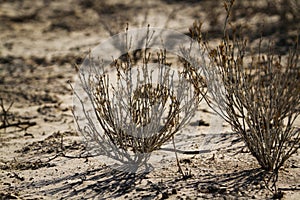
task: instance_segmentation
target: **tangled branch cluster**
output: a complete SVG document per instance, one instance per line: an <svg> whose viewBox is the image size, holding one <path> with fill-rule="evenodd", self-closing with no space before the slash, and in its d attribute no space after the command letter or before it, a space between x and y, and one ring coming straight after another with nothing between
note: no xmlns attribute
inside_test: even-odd
<svg viewBox="0 0 300 200"><path fill-rule="evenodd" d="M218 106L224 111L222 115L232 126L234 131L241 135L252 154L263 168L269 171L277 171L290 156L298 150L300 142L300 129L293 126L296 119L300 113L299 106L300 98L300 69L298 65L298 56L295 51L290 53L285 64L283 64L280 58L276 58L270 49L267 55L258 55L252 58L251 62L246 64L243 58L245 54L245 43L238 43L229 44L228 40L210 53L212 66L217 69L210 72L220 75L223 91L215 87L213 97L219 102ZM237 49L237 55L234 53Z"/></svg>
<svg viewBox="0 0 300 200"><path fill-rule="evenodd" d="M113 60L110 66L111 73L108 75L106 66L98 59L94 57L90 57L85 63L85 68L80 71L80 84L86 97L91 103L91 110L89 112L82 96L77 92L77 101L79 100L83 116L80 118L74 114L79 129L86 137L91 142L97 145L97 149L102 151L102 153L123 163L125 158L126 162L132 162L136 163L142 160L147 160L151 152L158 149L169 140L187 123L194 114L197 107L200 101L199 88L196 90L191 81L192 79L185 71L184 67L179 67L176 72L167 61L167 55L165 50L159 50L151 53L148 46L151 36L147 35L145 39L145 48L139 51L140 59L137 59L136 52L130 50L130 44L126 40L125 45L128 50L127 53L118 58ZM79 123L83 117L87 122L83 125Z"/></svg>
<svg viewBox="0 0 300 200"><path fill-rule="evenodd" d="M220 45L211 49L201 36L201 24L195 23L191 31L192 36L201 44L204 45L209 53L209 58L210 62L205 71L209 93L206 99L210 106L231 125L233 130L239 134L252 154L257 160L261 167L272 174L268 179L274 189L275 193L277 192L276 184L278 176L278 171L283 165L293 154L297 152L300 146L300 128L295 125L295 121L300 115L300 74L298 41L295 42L295 47L291 49L286 57L276 56L275 48L269 45L265 53L262 53L262 43L259 44L259 51L251 54L248 53L247 44L246 40L241 37L237 37L234 28L230 36L227 26L227 20L229 19L231 10L234 0L225 1L225 6L227 13L224 29L224 37ZM242 36L245 34L238 34Z"/></svg>
<svg viewBox="0 0 300 200"><path fill-rule="evenodd" d="M143 65L141 71L137 69L137 76L133 78L133 69L129 62L121 63L117 62L118 75L116 87L110 87L108 75L103 74L96 77L97 82L90 81L91 88L96 111L97 119L101 125L106 136L117 146L125 150L131 149L133 152L146 153L159 149L161 145L171 138L187 121L191 116L196 106L190 104L198 97L189 89L188 82L184 81L183 76L179 80L180 84L176 84L181 88L174 88L175 84L170 70L165 67L165 60L159 60L157 66L159 70L159 83L154 83L147 61ZM112 98L110 98L110 89L112 92ZM145 77L138 77L142 74ZM133 81L137 78L137 82Z"/></svg>

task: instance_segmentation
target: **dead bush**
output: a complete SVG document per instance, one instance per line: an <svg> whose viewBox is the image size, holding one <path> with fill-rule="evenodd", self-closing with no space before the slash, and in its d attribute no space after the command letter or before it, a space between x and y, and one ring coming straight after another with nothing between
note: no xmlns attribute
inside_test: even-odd
<svg viewBox="0 0 300 200"><path fill-rule="evenodd" d="M130 41L136 38L129 38L126 31L125 41L121 41L121 46L125 48L127 53L112 61L109 69L101 59L91 54L89 58L85 60L84 68L79 69L80 86L81 92L75 90L76 101L74 109L74 115L79 129L90 143L94 144L101 155L104 155L117 161L121 164L130 164L139 166L145 163L153 151L157 150L185 125L193 115L200 100L199 95L200 90L195 90L191 78L184 71L184 66L175 70L171 68L171 63L167 62L167 53L165 49L154 50L150 48L152 34L149 28L144 39L145 45L143 49L136 50L131 48ZM89 111L84 96L92 103ZM107 70L111 70L110 75ZM82 123L82 119L87 122ZM75 110L79 108L80 112ZM82 114L81 118L78 113Z"/></svg>
<svg viewBox="0 0 300 200"><path fill-rule="evenodd" d="M208 86L209 94L206 98L212 108L222 116L242 138L252 154L257 160L261 167L272 174L267 181L278 195L276 185L278 175L278 171L289 158L299 149L300 143L300 128L295 126L294 122L300 114L300 74L298 41L293 49L291 49L285 57L276 56L276 48L269 43L266 54L259 53L262 48L261 42L257 52L250 53L247 48L247 42L243 37L243 33L235 34L233 29L229 33L227 25L233 2L232 0L225 3L227 14L224 31L224 37L221 43L215 48L210 48L208 44L204 42L201 37L201 25L195 23L192 29L192 35L196 37L200 43L206 46L209 53L210 64L205 71Z"/></svg>

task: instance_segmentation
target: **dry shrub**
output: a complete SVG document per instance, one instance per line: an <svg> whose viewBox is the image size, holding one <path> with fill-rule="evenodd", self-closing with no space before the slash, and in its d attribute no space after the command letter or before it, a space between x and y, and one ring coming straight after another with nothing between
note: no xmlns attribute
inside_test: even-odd
<svg viewBox="0 0 300 200"><path fill-rule="evenodd" d="M212 98L217 101L217 105L222 111L221 115L232 125L234 131L238 132L242 137L253 156L255 156L262 168L269 171L278 170L291 155L296 152L299 147L300 135L299 128L294 127L294 122L300 113L300 69L298 65L299 54L295 51L290 52L285 61L282 61L280 57L276 57L270 49L267 55L261 55L253 56L250 62L245 61L245 43L240 43L236 41L231 42L227 39L210 53L211 65L215 69L210 71L209 77L218 81L212 81L213 89Z"/></svg>
<svg viewBox="0 0 300 200"><path fill-rule="evenodd" d="M85 68L79 71L80 84L84 91L82 91L92 103L92 109L89 111L82 95L77 90L75 93L79 106L84 118L87 122L83 124L75 109L74 115L79 129L90 143L95 143L99 152L122 163L130 163L136 165L144 164L149 157L151 152L157 150L185 125L194 114L200 100L198 92L193 86L187 73L184 73L184 68L173 70L167 60L167 54L165 50L161 49L154 51L148 46L151 42L151 32L148 30L144 40L145 45L143 49L135 50L130 47L130 41L136 38L125 38L121 46L125 46L127 53L118 58L113 60L109 68L112 72L108 75L107 68L101 58L91 57L85 61Z"/></svg>
<svg viewBox="0 0 300 200"><path fill-rule="evenodd" d="M195 110L196 106L192 104L195 99L193 89L190 89L189 83L184 80L184 76L179 78L179 88L174 88L174 82L171 70L166 68L166 57L162 51L157 58L158 63L156 63L159 70L160 82L157 83L152 80L152 75L148 65L149 60L145 58L142 68L138 70L137 76L140 81L133 83L133 66L131 66L130 56L125 55L125 62L121 60L113 62L118 71L117 89L110 87L109 79L107 74L97 74L94 79L90 79L91 93L95 107L97 119L103 129L106 136L117 146L125 150L129 149L134 152L147 153L159 149L161 145L171 138L190 118ZM112 99L110 92L112 89Z"/></svg>
<svg viewBox="0 0 300 200"><path fill-rule="evenodd" d="M226 25L230 15L230 9L232 8L233 0L225 2L227 14L224 31L224 37L220 45L215 48L209 48L207 43L203 42L201 35L201 25L195 23L192 29L192 35L198 39L198 42L203 44L208 48L210 64L205 73L209 89L209 97L206 97L211 107L217 111L232 127L232 129L240 135L252 154L264 170L272 172L269 180L276 192L276 183L278 176L278 171L289 158L299 149L300 143L300 128L293 124L300 114L300 77L299 52L298 41L293 49L284 57L276 56L275 47L269 44L266 54L259 53L262 47L260 43L258 52L248 53L246 40L242 39L243 33L239 33L240 37L236 37L233 30L230 36Z"/></svg>

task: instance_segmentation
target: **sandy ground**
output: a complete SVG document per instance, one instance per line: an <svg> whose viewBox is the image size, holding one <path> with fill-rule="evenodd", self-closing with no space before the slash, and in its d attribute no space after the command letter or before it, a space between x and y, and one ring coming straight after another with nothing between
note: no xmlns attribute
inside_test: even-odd
<svg viewBox="0 0 300 200"><path fill-rule="evenodd" d="M11 125L5 129L0 129L0 199L171 199L267 199L273 196L265 187L261 177L262 173L257 163L237 135L230 131L230 127L226 123L217 133L214 126L223 121L215 121L215 116L204 103L200 105L196 115L185 129L175 136L179 147L188 150L211 150L200 154L190 155L179 154L181 165L191 176L183 180L177 170L175 159L168 160L168 163L146 175L133 175L114 170L96 156L92 156L86 149L82 135L76 132L71 111L72 105L72 91L68 81L73 82L77 73L74 66L81 63L88 51L110 36L123 30L127 22L133 27L145 27L149 24L154 27L167 28L186 33L196 19L204 21L203 29L209 33L209 40L217 40L221 37L222 24L225 14L221 1L180 1L165 0L157 1L109 1L74 0L60 1L36 0L12 1L0 0L0 94L5 109L13 103L8 113L6 123ZM241 23L249 21L250 37L250 45L256 44L261 33L265 38L274 40L280 53L284 54L297 34L298 22L293 13L299 13L299 6L290 8L286 23L281 23L278 6L267 5L266 1L243 1L245 4L238 4L233 14L234 21ZM300 157L299 151L288 161L280 172L278 186L284 193L284 199L300 199ZM0 113L4 116L3 108Z"/></svg>

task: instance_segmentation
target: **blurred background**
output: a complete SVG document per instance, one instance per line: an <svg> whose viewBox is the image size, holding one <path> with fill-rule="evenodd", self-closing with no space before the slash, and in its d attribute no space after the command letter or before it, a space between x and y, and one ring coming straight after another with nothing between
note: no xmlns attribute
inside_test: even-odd
<svg viewBox="0 0 300 200"><path fill-rule="evenodd" d="M107 1L101 0L97 1L91 0L68 0L64 1L54 0L0 0L0 95L7 106L14 102L13 108L22 108L33 105L38 106L48 103L57 103L65 102L72 94L68 81L72 82L77 72L75 66L80 64L89 51L101 42L113 35L124 31L128 23L129 28L147 27L148 24L153 27L165 28L175 30L190 36L189 30L195 21L203 22L202 30L207 40L214 44L222 38L226 13L223 0L151 0L147 1L137 0L115 0ZM250 47L257 47L261 36L266 42L272 41L278 53L284 55L288 53L288 49L293 46L294 42L299 35L300 0L236 0L231 15L228 26L240 27L248 41ZM72 105L72 101L68 99L67 105ZM53 113L53 118L57 117Z"/></svg>
<svg viewBox="0 0 300 200"><path fill-rule="evenodd" d="M45 90L46 83L54 84L43 93L47 93L55 88L55 92L59 91L63 94L69 91L66 86L65 79L72 79L71 74L75 75L74 64L80 65L83 58L87 55L88 51L110 36L125 30L126 24L129 23L129 28L144 27L148 25L155 27L172 29L187 34L196 20L203 22L203 32L208 40L217 41L222 37L226 13L223 0L151 0L147 1L137 0L115 0L107 1L101 0L97 1L91 0L68 0L64 1L54 0L0 0L0 95L5 99L23 100L27 102L43 102L49 100L48 96L41 98L31 94L24 94L33 87L37 90ZM243 27L243 31L250 42L250 46L257 46L259 40L262 36L266 41L272 41L280 54L286 54L299 34L300 0L236 0L231 16L230 23L236 27ZM18 95L10 90L20 90Z"/></svg>

